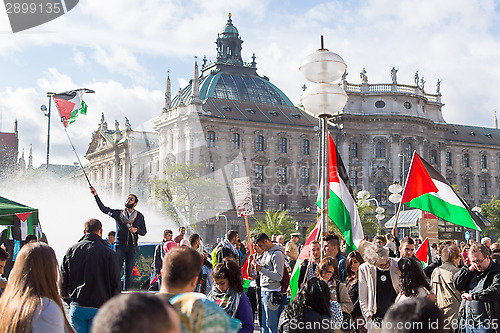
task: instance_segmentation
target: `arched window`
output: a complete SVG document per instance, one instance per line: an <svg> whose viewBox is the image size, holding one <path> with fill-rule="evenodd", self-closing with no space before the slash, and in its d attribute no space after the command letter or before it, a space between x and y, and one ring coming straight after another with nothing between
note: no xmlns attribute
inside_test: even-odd
<svg viewBox="0 0 500 333"><path fill-rule="evenodd" d="M208 147L215 147L215 142L216 136L214 131L208 131L206 136L207 146Z"/></svg>
<svg viewBox="0 0 500 333"><path fill-rule="evenodd" d="M375 184L375 197L381 206L382 205L386 205L387 203L387 186L385 182L381 181L380 181Z"/></svg>
<svg viewBox="0 0 500 333"><path fill-rule="evenodd" d="M238 133L232 133L232 149L240 149L240 134Z"/></svg>
<svg viewBox="0 0 500 333"><path fill-rule="evenodd" d="M382 141L380 141L376 143L376 158L386 158L386 147L384 142Z"/></svg>
<svg viewBox="0 0 500 333"><path fill-rule="evenodd" d="M262 135L257 135L256 140L256 145L255 150L258 151L264 151L264 136Z"/></svg>
<svg viewBox="0 0 500 333"><path fill-rule="evenodd" d="M413 149L412 144L408 142L406 145L405 150L405 152L406 158L411 159L413 155Z"/></svg>

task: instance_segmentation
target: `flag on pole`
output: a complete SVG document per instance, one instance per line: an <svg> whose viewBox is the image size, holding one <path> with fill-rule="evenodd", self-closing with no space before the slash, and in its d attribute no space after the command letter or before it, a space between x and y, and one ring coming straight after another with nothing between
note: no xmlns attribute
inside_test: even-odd
<svg viewBox="0 0 500 333"><path fill-rule="evenodd" d="M420 260L423 264L424 268L430 264L431 262L431 255L429 242L428 237L427 237L415 253L415 257Z"/></svg>
<svg viewBox="0 0 500 333"><path fill-rule="evenodd" d="M417 208L431 213L451 223L476 230L480 230L484 225L476 214L472 212L467 204L456 192L446 179L428 163L415 152L414 152L402 197L401 203L409 207Z"/></svg>
<svg viewBox="0 0 500 333"><path fill-rule="evenodd" d="M95 91L84 88L81 89L73 90L53 95L54 100L58 108L61 120L66 128L69 124L74 122L77 118L78 114L86 114L87 110L87 106L83 99L84 93L93 93Z"/></svg>
<svg viewBox="0 0 500 333"><path fill-rule="evenodd" d="M320 236L321 218L320 218L309 236L306 241L303 247L293 268L290 280L291 300L296 296L299 286L299 282L300 268L303 261L309 257L310 247L310 243L315 240L319 240Z"/></svg>
<svg viewBox="0 0 500 333"><path fill-rule="evenodd" d="M331 136L329 136L328 154L329 168L328 176L329 178L329 188L330 190L328 202L328 214L330 218L343 234L346 241L346 252L349 253L356 250L364 236L363 230L356 203L346 170L336 148L335 144ZM321 191L319 190L317 204L321 208Z"/></svg>

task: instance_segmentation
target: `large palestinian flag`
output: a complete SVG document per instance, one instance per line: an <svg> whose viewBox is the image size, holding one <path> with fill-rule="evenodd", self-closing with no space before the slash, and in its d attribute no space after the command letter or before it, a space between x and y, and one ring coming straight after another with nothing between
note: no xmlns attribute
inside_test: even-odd
<svg viewBox="0 0 500 333"><path fill-rule="evenodd" d="M451 223L476 230L481 230L480 228L483 224L464 201L442 175L438 172L428 163L415 152L414 152L409 172L403 193L401 202L407 206L420 209L431 213Z"/></svg>
<svg viewBox="0 0 500 333"><path fill-rule="evenodd" d="M349 253L356 250L364 235L360 218L356 203L346 170L338 153L334 142L331 136L329 136L328 156L329 166L329 188L330 190L328 202L328 214L331 219L343 234L346 241L346 252ZM321 191L319 191L317 204L321 208Z"/></svg>
<svg viewBox="0 0 500 333"><path fill-rule="evenodd" d="M94 93L94 91L87 89L83 88L83 89L74 90L61 93L53 95L54 100L58 108L61 120L66 128L67 125L76 121L78 114L86 114L87 110L87 106L83 99L84 93Z"/></svg>

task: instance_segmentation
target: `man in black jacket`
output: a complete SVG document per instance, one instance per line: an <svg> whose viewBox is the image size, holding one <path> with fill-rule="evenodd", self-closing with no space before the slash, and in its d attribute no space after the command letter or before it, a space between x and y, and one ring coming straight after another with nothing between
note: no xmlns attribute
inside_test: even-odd
<svg viewBox="0 0 500 333"><path fill-rule="evenodd" d="M121 268L125 260L125 290L129 290L131 287L133 266L135 265L136 258L138 235L144 236L147 232L143 214L134 209L138 202L137 195L130 194L126 200L125 205L125 209L121 210L117 209L111 209L103 204L94 188L90 187L91 192L94 196L100 210L114 219L116 223L116 232L115 249L118 260L118 266Z"/></svg>
<svg viewBox="0 0 500 333"><path fill-rule="evenodd" d="M468 332L500 332L500 264L495 261L490 259L490 251L486 246L479 243L474 243L469 250L468 257L471 263L469 267L465 267L455 274L454 279L454 283L457 290L466 292L462 294L462 303L461 308L465 305L464 323Z"/></svg>
<svg viewBox="0 0 500 333"><path fill-rule="evenodd" d="M101 305L120 292L120 282L119 271L115 252L110 248L106 244L102 238L102 225L100 221L96 219L89 219L85 224L85 235L78 243L69 248L64 257L61 267L62 278L61 283L61 293L63 297L70 305L70 312L69 321L73 328L78 332L89 332L92 324L92 320Z"/></svg>
<svg viewBox="0 0 500 333"><path fill-rule="evenodd" d="M237 251L236 245L238 241L238 232L235 230L229 230L226 235L223 241L219 242L218 248L216 252L216 257L217 263L222 263L224 258L228 258L233 260L237 263L240 264L238 249Z"/></svg>

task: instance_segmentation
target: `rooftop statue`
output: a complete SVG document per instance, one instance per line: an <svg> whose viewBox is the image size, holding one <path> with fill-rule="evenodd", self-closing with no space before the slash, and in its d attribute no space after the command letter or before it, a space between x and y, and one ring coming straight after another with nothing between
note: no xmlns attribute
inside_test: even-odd
<svg viewBox="0 0 500 333"><path fill-rule="evenodd" d="M367 71L366 71L364 67L360 74L360 77L362 81L362 83L368 83Z"/></svg>
<svg viewBox="0 0 500 333"><path fill-rule="evenodd" d="M393 84L397 84L397 71L400 69L395 69L395 68L394 66L391 70L391 74L392 82Z"/></svg>

